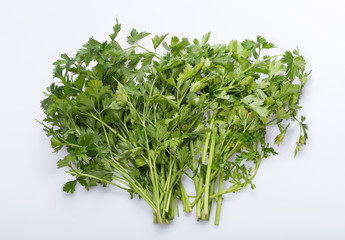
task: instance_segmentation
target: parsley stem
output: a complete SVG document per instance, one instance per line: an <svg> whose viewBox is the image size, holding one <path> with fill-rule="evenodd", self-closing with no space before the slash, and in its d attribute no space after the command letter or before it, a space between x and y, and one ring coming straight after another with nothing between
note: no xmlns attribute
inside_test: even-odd
<svg viewBox="0 0 345 240"><path fill-rule="evenodd" d="M112 179L121 183L129 187L131 186L123 180L117 176L118 177L112 177Z"/></svg>
<svg viewBox="0 0 345 240"><path fill-rule="evenodd" d="M180 186L179 184L180 189L179 187L181 194L181 200L183 204L183 207L184 211L188 213L192 211L191 205L184 187L181 181L180 182Z"/></svg>
<svg viewBox="0 0 345 240"><path fill-rule="evenodd" d="M160 201L161 203L160 190L158 180L158 176L156 168L156 157L152 156L151 157L151 153L147 134L146 125L146 121L147 107L148 103L144 103L142 118L142 122L144 129L144 135L148 156L148 163L150 171L150 177L152 182L153 188L153 195L155 203L158 209L157 214L156 216L160 224L161 222L162 224L162 219L160 209ZM157 77L156 77L151 87L150 93L149 94L149 98L151 97L155 83L157 79Z"/></svg>
<svg viewBox="0 0 345 240"><path fill-rule="evenodd" d="M220 215L222 200L222 195L219 195L217 198L217 203L215 219L215 225L219 225ZM218 193L221 192L222 192L223 188L224 174L224 170L222 169L221 168L219 176L219 180Z"/></svg>
<svg viewBox="0 0 345 240"><path fill-rule="evenodd" d="M195 197L194 201L191 203L191 207L194 207L198 202L201 198L203 194L205 187L205 185L200 188L199 186L200 190L201 191L198 191L196 196ZM215 171L212 175L211 179L213 179L217 176L217 172Z"/></svg>
<svg viewBox="0 0 345 240"><path fill-rule="evenodd" d="M215 120L217 114L217 110L215 110L213 114L212 118L209 125L209 129L212 130L207 133L207 134L205 143L202 156L202 164L205 164L206 163L206 159L207 155L209 142L211 137L211 135L213 128Z"/></svg>
<svg viewBox="0 0 345 240"><path fill-rule="evenodd" d="M276 58L280 56L283 56L283 54L279 54L277 55L273 55L275 56L268 57L262 60L257 62L254 64L253 64L249 67L241 72L243 74L247 72L254 67L271 59Z"/></svg>
<svg viewBox="0 0 345 240"><path fill-rule="evenodd" d="M130 190L130 189L119 186L119 185L112 182L98 177L88 174L86 174L78 172L69 172L67 171L65 172L73 175L76 175L77 173L77 175L91 178L107 183L115 186L120 188L121 189L126 190L126 191Z"/></svg>
<svg viewBox="0 0 345 240"><path fill-rule="evenodd" d="M248 183L246 182L244 183L243 183L235 185L232 186L227 189L217 193L210 196L210 198L213 198L218 197L224 194L238 191L242 189L246 186L247 186Z"/></svg>
<svg viewBox="0 0 345 240"><path fill-rule="evenodd" d="M136 46L146 51L146 52L154 54L154 56L158 58L160 60L162 60L162 56L161 56L157 53L150 51L144 47L140 45L139 46L138 42Z"/></svg>
<svg viewBox="0 0 345 240"><path fill-rule="evenodd" d="M197 192L200 197L195 199L194 202L197 202L196 214L198 218L202 217L201 208L202 210L202 203L201 199L200 199L204 189L209 187L205 185L203 188L203 186L204 176L201 171L201 169L200 168L199 177L198 190ZM206 136L205 144L204 145L201 163L203 164L199 167L201 167L206 164L206 160L208 149L208 147L210 139L214 124L217 113L217 110L214 110L212 118L209 124L209 129L212 130L208 132Z"/></svg>
<svg viewBox="0 0 345 240"><path fill-rule="evenodd" d="M214 157L215 145L217 133L217 125L215 125L213 130L211 143L209 156L207 165L206 176L205 184L204 201L204 210L203 214L206 216L208 215L209 209L209 191L210 191L209 187L211 174L211 170Z"/></svg>
<svg viewBox="0 0 345 240"><path fill-rule="evenodd" d="M112 158L114 158L113 155L111 148L111 146L109 140L108 135L106 131L105 127L103 123L103 120L102 123L102 127L106 138L107 144L108 145L111 157ZM101 118L101 116L99 112L98 111L99 115L100 120Z"/></svg>
<svg viewBox="0 0 345 240"><path fill-rule="evenodd" d="M209 209L206 217L208 222L208 220L209 220L212 207L213 199L209 199ZM214 181L211 181L210 193L211 195L214 194L214 190L216 182L216 179L212 180Z"/></svg>
<svg viewBox="0 0 345 240"><path fill-rule="evenodd" d="M111 160L110 162L111 164L127 181L140 196L151 206L154 211L155 212L159 211L157 207L151 199L151 195L144 192L144 190L136 180L133 181L131 177L129 176L127 172L116 160L112 159Z"/></svg>
<svg viewBox="0 0 345 240"><path fill-rule="evenodd" d="M194 146L193 139L191 139L190 142L190 148L192 156L192 167L193 173L196 169L196 163L194 150ZM193 178L195 189L198 189L198 184L197 177L196 173Z"/></svg>
<svg viewBox="0 0 345 240"><path fill-rule="evenodd" d="M133 45L135 46L126 47L128 48L123 49L124 53L126 51L135 49L137 46Z"/></svg>

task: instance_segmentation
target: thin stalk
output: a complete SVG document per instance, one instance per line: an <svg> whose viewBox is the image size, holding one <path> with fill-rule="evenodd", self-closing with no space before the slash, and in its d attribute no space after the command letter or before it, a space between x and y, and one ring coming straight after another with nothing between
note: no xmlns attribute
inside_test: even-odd
<svg viewBox="0 0 345 240"><path fill-rule="evenodd" d="M207 221L209 220L212 206L212 199L210 199L209 204L209 208L208 213L206 217ZM216 181L217 180L213 180L211 183L210 192L211 195L214 194L214 189Z"/></svg>
<svg viewBox="0 0 345 240"><path fill-rule="evenodd" d="M196 169L195 156L194 150L194 146L193 139L191 139L190 142L190 146L192 157L192 167L193 173ZM196 174L193 178L195 189L198 189L197 175Z"/></svg>
<svg viewBox="0 0 345 240"><path fill-rule="evenodd" d="M210 122L209 127L211 130L211 131L207 133L203 151L202 158L202 165L204 165L206 164L206 160L208 149L208 147L212 131L215 120L217 114L217 110L215 111L214 112L212 118ZM201 172L201 167L203 166L200 166L199 179L197 195L201 198L203 186L204 177L202 173ZM202 216L201 211L202 207L202 203L201 199L196 198L194 202L198 203L197 204L196 209L196 214L197 218L201 218Z"/></svg>
<svg viewBox="0 0 345 240"><path fill-rule="evenodd" d="M203 151L202 158L202 164L205 164L206 163L206 159L207 155L209 142L211 137L212 131L214 124L217 113L217 109L216 111L214 111L212 118L210 122L209 129L211 129L211 131L207 133L206 138L206 139Z"/></svg>
<svg viewBox="0 0 345 240"><path fill-rule="evenodd" d="M107 180L100 178L97 177L92 175L80 173L81 172L72 171L74 172L66 171L66 173L68 173L72 175L76 175L92 178L103 182L109 184L113 185L119 188L127 191L130 190L130 189L119 186L119 185Z"/></svg>
<svg viewBox="0 0 345 240"><path fill-rule="evenodd" d="M202 208L202 201L200 200L198 200L196 206L196 216L198 220L202 218L201 210Z"/></svg>
<svg viewBox="0 0 345 240"><path fill-rule="evenodd" d="M259 47L258 57L256 63L259 61L260 54L262 49L263 48Z"/></svg>
<svg viewBox="0 0 345 240"><path fill-rule="evenodd" d="M121 183L129 187L130 187L130 185L124 181L119 178L113 177L112 178L112 179Z"/></svg>
<svg viewBox="0 0 345 240"><path fill-rule="evenodd" d="M180 216L179 212L178 203L176 196L175 197L175 203L177 215Z"/></svg>
<svg viewBox="0 0 345 240"><path fill-rule="evenodd" d="M169 172L167 180L166 178L165 184L161 185L163 186L161 197L161 200L159 201L163 202L163 207L162 205L163 213L163 218L165 218L166 213L169 212L169 205L172 192L169 187L171 180L171 174L172 168L170 165ZM161 175L164 176L165 174Z"/></svg>
<svg viewBox="0 0 345 240"><path fill-rule="evenodd" d="M191 207L194 207L201 198L203 194L205 187L206 186L202 186L201 190L199 191L195 197L194 201L191 203ZM216 170L212 175L211 178L212 179L214 179L217 175L218 174Z"/></svg>
<svg viewBox="0 0 345 240"><path fill-rule="evenodd" d="M172 191L170 191L168 195L166 196L168 196L166 205L164 211L165 212L169 212L170 203L171 199Z"/></svg>
<svg viewBox="0 0 345 240"><path fill-rule="evenodd" d="M220 196L224 194L238 191L242 189L247 186L248 183L247 182L240 184L231 186L231 187L223 191L217 193L210 196L210 198L214 198Z"/></svg>
<svg viewBox="0 0 345 240"><path fill-rule="evenodd" d="M222 200L222 195L219 195L217 198L217 203L215 219L215 225L219 225L220 215ZM219 176L219 180L218 193L221 192L222 192L223 188L224 175L224 171L223 168L220 172Z"/></svg>
<svg viewBox="0 0 345 240"><path fill-rule="evenodd" d="M111 158L114 158L113 155L111 148L110 142L108 136L108 135L106 131L105 127L103 123L103 120L102 122L102 126L106 139L108 147L109 147ZM99 117L101 120L101 116L99 112L98 115L99 113Z"/></svg>
<svg viewBox="0 0 345 240"><path fill-rule="evenodd" d="M133 46L129 47L122 50L125 51L132 49L135 49L136 47L137 46Z"/></svg>
<svg viewBox="0 0 345 240"><path fill-rule="evenodd" d="M165 216L165 212L168 212L168 204L169 206L172 190L171 184L172 182L172 175L173 167L175 164L175 157L172 161L171 158L171 154L170 157L170 162L172 162L169 167L169 171L168 176L165 182L165 184L163 184L162 194L161 197L165 197L163 201L163 209L165 209L163 213ZM165 175L164 173L163 176Z"/></svg>
<svg viewBox="0 0 345 240"><path fill-rule="evenodd" d="M168 215L171 220L175 218L175 205L176 197L174 193L172 196L172 198L170 206Z"/></svg>
<svg viewBox="0 0 345 240"><path fill-rule="evenodd" d="M145 140L148 156L148 163L150 171L150 177L152 182L153 190L153 197L156 204L158 210L157 213L158 223L163 223L161 216L160 207L160 202L161 202L159 185L158 180L158 176L156 168L155 159L152 155L151 157L149 142L146 130L146 118L147 104L144 104L143 112L142 117L142 124L144 128L144 134ZM151 97L155 83L157 79L158 78L155 78L150 91L149 98Z"/></svg>
<svg viewBox="0 0 345 240"><path fill-rule="evenodd" d="M113 152L112 154L110 143L106 132L105 127L103 123L104 123L101 119L100 113L99 115L100 119L99 119L102 123L102 125L106 138L108 146L110 149L111 160L112 159L114 159ZM149 203L151 207L152 207L150 203L148 202L149 198L144 194L142 189L139 188L141 188L140 185L139 186L135 186L136 189L140 190L140 192L142 192L141 196ZM124 178L128 181L129 180L125 177L127 176L121 173L123 172L117 169L117 171L119 171ZM117 186L122 189L126 190L125 188L121 187L120 186L113 183L112 184L116 186ZM94 177L96 179L101 180L100 178ZM115 160L113 161L116 163L118 163ZM107 181L105 182L112 183L108 181ZM118 165L120 165L119 163ZM91 176L90 174L89 176Z"/></svg>
<svg viewBox="0 0 345 240"><path fill-rule="evenodd" d="M117 162L113 159L108 163L110 163L122 176L130 185L147 203L152 207L154 211L157 211L157 207L156 206L151 199L151 197L152 197L150 193L147 194L140 184L135 180L132 179L128 174L124 168Z"/></svg>
<svg viewBox="0 0 345 240"><path fill-rule="evenodd" d="M163 223L160 214L160 208L159 210L160 200L159 191L157 174L155 170L154 164L154 160L151 155L150 153L150 149L148 139L148 138L145 128L144 130L144 134L146 142L146 146L148 154L148 163L150 171L150 177L152 182L153 190L153 195L154 201L156 205L158 210L157 212L157 216L159 223Z"/></svg>
<svg viewBox="0 0 345 240"><path fill-rule="evenodd" d="M183 207L184 211L188 213L192 211L191 205L186 192L184 187L181 180L180 182L180 186L181 198L182 204L183 202Z"/></svg>
<svg viewBox="0 0 345 240"><path fill-rule="evenodd" d="M117 131L112 128L106 123L102 121L102 120L91 114L84 114L93 118L101 123L106 127L117 136L123 141L128 142L128 140L124 138L119 134L118 133Z"/></svg>
<svg viewBox="0 0 345 240"><path fill-rule="evenodd" d="M208 215L209 209L209 203L208 205L209 199L209 188L211 173L211 169L214 157L215 145L216 138L217 134L217 126L215 126L213 131L210 149L209 157L207 167L205 183L204 202L204 209L203 213L206 217Z"/></svg>
<svg viewBox="0 0 345 240"><path fill-rule="evenodd" d="M205 186L203 186L203 173L202 175L200 171L200 173L198 187L197 192L197 196L192 204L192 207L196 202L196 214L197 218L201 218L202 214L201 215L202 204L202 200L201 200L203 192L204 192Z"/></svg>
<svg viewBox="0 0 345 240"><path fill-rule="evenodd" d="M106 138L108 146L110 149L111 160L112 159L114 159L113 152L112 154L110 143L106 132L105 127L103 123L104 123L101 118L101 117L99 113L99 118L102 123L102 125ZM147 200L148 198L146 196L143 196L143 197L147 202ZM138 189L142 187L138 187L141 185L135 187ZM125 189L123 188L119 186L120 188ZM113 161L117 163L115 160ZM126 177L123 175L122 173L123 177ZM117 170L120 172L122 171ZM126 179L127 181L129 180L127 179ZM157 208L158 210L158 205ZM140 191L142 191L141 189ZM147 198L146 200L145 198Z"/></svg>
<svg viewBox="0 0 345 240"><path fill-rule="evenodd" d="M140 45L139 46L138 42L136 46L142 49L147 52L152 53L156 56L154 57L156 57L160 60L162 60L162 56L157 53L150 51L144 47Z"/></svg>
<svg viewBox="0 0 345 240"><path fill-rule="evenodd" d="M257 62L241 72L243 73L241 74L245 73L254 67L271 59L276 58L280 56L283 56L283 54L278 54L280 55L276 55L269 57Z"/></svg>

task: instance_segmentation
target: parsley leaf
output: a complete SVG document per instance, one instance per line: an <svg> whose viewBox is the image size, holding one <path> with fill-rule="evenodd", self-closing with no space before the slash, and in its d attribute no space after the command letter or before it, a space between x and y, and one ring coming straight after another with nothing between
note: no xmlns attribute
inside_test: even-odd
<svg viewBox="0 0 345 240"><path fill-rule="evenodd" d="M244 103L251 109L257 113L262 117L267 117L269 113L267 107L262 106L264 102L264 101L258 98L253 95L249 95L245 97L240 100Z"/></svg>
<svg viewBox="0 0 345 240"><path fill-rule="evenodd" d="M282 63L286 63L287 65L287 76L288 76L290 80L294 80L296 76L297 76L302 72L304 71L305 67L305 61L303 57L299 55L298 51L294 51L295 56L290 52L292 51L286 51L285 54L281 60Z"/></svg>

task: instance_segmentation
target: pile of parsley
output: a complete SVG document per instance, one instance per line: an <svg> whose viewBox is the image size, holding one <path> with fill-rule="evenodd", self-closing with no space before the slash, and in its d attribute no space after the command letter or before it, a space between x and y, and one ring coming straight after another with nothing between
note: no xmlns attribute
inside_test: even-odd
<svg viewBox="0 0 345 240"><path fill-rule="evenodd" d="M252 182L263 159L278 153L264 140L268 126L276 126L281 133L275 138L275 144L280 145L292 121L300 125L300 136L297 142L295 153L306 143L307 135L305 117L297 117L299 97L309 75L305 70L305 60L297 50L279 55L261 57L262 53L275 46L259 36L256 41L248 40L241 42L234 40L227 44L209 45L210 32L192 43L186 38L171 37L170 42L165 41L167 35L152 38L153 50L148 50L138 42L151 34L133 29L127 39L130 47L124 48L115 40L121 28L117 22L108 41L101 43L92 38L73 57L63 54L54 64L54 78L59 79L59 83L52 83L45 93L46 98L41 103L46 116L42 123L55 151L66 149L68 154L58 162L58 168L69 167L69 173L76 179L66 183L62 190L73 193L78 182L87 189L99 185L112 185L127 191L131 197L135 194L146 201L152 209L155 223L168 223L179 213L178 202L182 202L184 212L191 212L195 206L197 220L208 220L213 202L216 206L215 224L219 224L220 213L223 195L241 190L247 186L255 187ZM184 186L189 179L194 183L195 191L188 193ZM156 50L161 45L165 50L164 55L158 54Z"/></svg>

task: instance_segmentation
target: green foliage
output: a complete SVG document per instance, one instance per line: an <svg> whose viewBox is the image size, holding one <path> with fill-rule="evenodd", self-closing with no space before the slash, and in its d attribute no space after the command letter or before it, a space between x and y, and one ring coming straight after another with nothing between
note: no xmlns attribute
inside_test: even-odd
<svg viewBox="0 0 345 240"><path fill-rule="evenodd" d="M241 100L244 104L245 104L252 110L254 111L262 117L267 117L269 113L269 112L267 108L262 106L264 102L264 101L258 98L253 95L248 95Z"/></svg>
<svg viewBox="0 0 345 240"><path fill-rule="evenodd" d="M130 44L134 44L138 42L140 40L149 35L151 34L147 32L141 32L139 33L135 30L137 29L132 29L131 33L130 31L130 36L127 37L127 42Z"/></svg>
<svg viewBox="0 0 345 240"><path fill-rule="evenodd" d="M285 54L281 60L282 63L286 63L287 65L287 75L291 81L292 80L296 78L295 77L299 76L299 74L303 73L305 68L305 61L303 57L299 55L299 50L295 50L294 49L293 54L289 51L286 51Z"/></svg>
<svg viewBox="0 0 345 240"><path fill-rule="evenodd" d="M277 153L265 140L267 126L276 125L281 133L274 140L279 147L285 136L291 120L297 122L300 128L300 136L296 144L295 155L306 142L308 135L304 115L298 120L299 98L309 74L305 72L305 60L297 50L280 55L260 57L261 52L276 46L259 35L256 40L232 41L227 45L223 44L212 45L208 43L210 33L205 34L201 40L195 39L191 43L185 38L171 37L170 41L165 41L167 35L152 37L153 51L149 51L138 42L151 34L132 30L126 40L132 47L122 48L115 40L122 28L117 20L109 41L101 43L91 38L72 58L64 54L54 64L53 76L59 80L48 87L41 105L46 116L42 123L55 152L65 148L68 154L56 164L60 168L66 168L75 179L66 183L62 189L66 192L74 193L77 184L89 189L98 185L112 185L127 191L132 199L135 194L147 202L153 210L155 223L167 223L174 218L178 200L182 202L185 211L190 212L195 205L197 219L208 220L213 200L218 203L216 218L218 220L222 194L239 191L248 185L254 188L253 180L262 160ZM192 202L183 185L182 176L189 178L194 182L196 195ZM166 51L161 57L156 51L161 44ZM301 82L295 83L296 77Z"/></svg>
<svg viewBox="0 0 345 240"><path fill-rule="evenodd" d="M169 34L164 34L166 35L160 36L156 35L152 40L153 46L156 51L157 48L163 41L167 36Z"/></svg>

